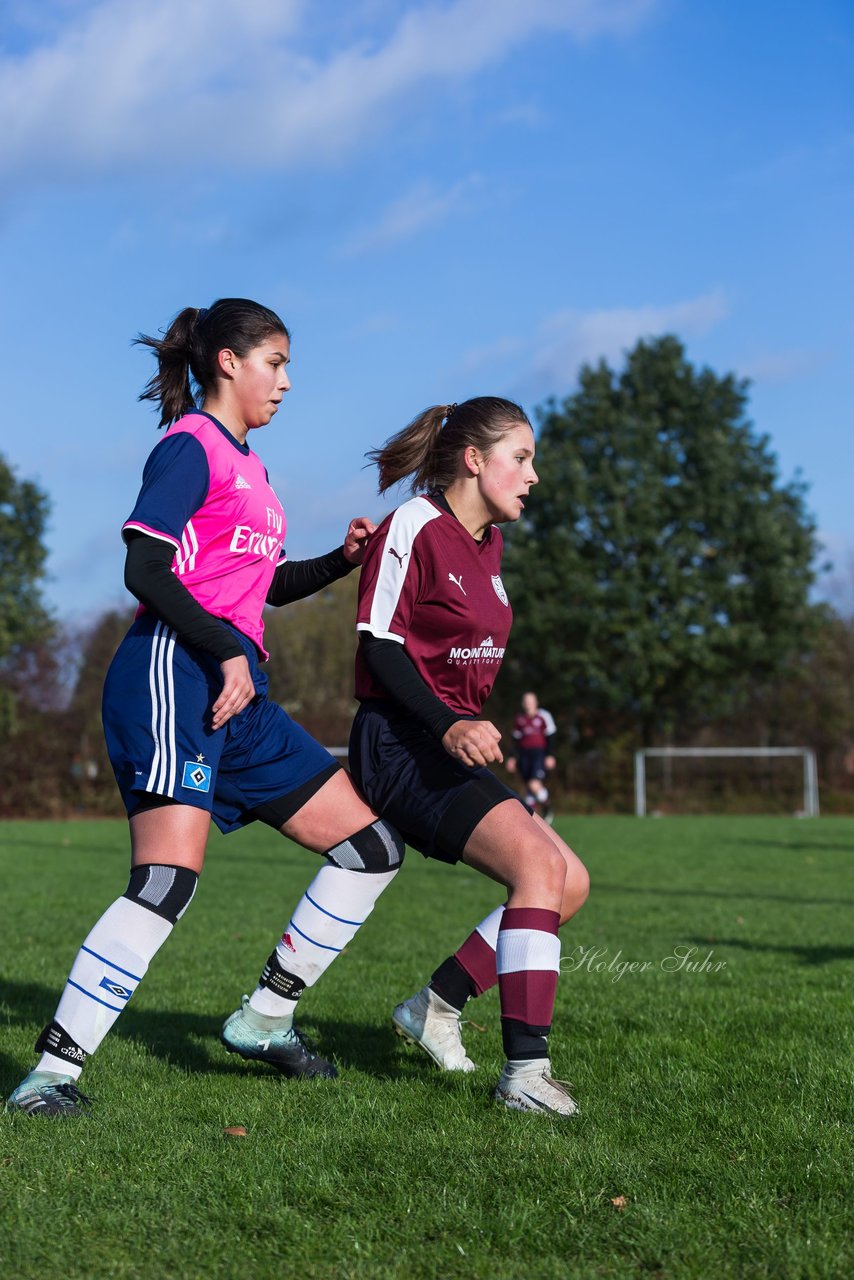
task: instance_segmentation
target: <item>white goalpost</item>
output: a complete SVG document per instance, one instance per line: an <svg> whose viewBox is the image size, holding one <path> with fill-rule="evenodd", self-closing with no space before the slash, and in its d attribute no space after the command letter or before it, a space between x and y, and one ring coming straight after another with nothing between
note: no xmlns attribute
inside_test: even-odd
<svg viewBox="0 0 854 1280"><path fill-rule="evenodd" d="M779 748L746 747L742 748L650 748L638 750L635 754L635 812L638 817L647 816L646 794L646 758L757 757L761 758L800 757L803 762L803 817L819 817L819 798L816 757L814 749L797 747Z"/></svg>

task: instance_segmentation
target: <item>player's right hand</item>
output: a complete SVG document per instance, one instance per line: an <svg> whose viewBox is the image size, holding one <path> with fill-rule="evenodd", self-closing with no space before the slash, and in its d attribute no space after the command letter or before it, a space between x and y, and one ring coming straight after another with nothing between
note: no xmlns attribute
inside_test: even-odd
<svg viewBox="0 0 854 1280"><path fill-rule="evenodd" d="M506 762L506 767L508 772L512 774L516 772L516 760L514 756L509 756Z"/></svg>
<svg viewBox="0 0 854 1280"><path fill-rule="evenodd" d="M481 766L494 762L503 762L503 756L498 745L501 735L497 728L490 722L475 720L459 720L447 730L442 739L443 746L453 758L470 767Z"/></svg>
<svg viewBox="0 0 854 1280"><path fill-rule="evenodd" d="M255 695L255 690L246 659L243 655L223 661L221 665L224 681L223 688L212 709L212 726L214 730L221 728L227 721L246 707Z"/></svg>

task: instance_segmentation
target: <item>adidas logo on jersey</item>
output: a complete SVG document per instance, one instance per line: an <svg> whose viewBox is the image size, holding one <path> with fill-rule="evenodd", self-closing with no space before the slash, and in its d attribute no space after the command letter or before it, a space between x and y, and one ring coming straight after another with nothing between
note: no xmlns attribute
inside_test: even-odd
<svg viewBox="0 0 854 1280"><path fill-rule="evenodd" d="M250 490L252 486L242 475L238 474L235 483L235 489L239 489Z"/></svg>

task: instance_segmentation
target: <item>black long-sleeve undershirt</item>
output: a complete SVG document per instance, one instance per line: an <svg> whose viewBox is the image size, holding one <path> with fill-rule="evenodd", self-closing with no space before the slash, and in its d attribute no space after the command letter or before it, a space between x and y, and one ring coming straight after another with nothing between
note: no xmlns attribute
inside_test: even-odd
<svg viewBox="0 0 854 1280"><path fill-rule="evenodd" d="M307 597L351 572L356 566L346 559L343 549L339 547L322 556L302 561L284 561L278 565L266 598L266 603L273 606L282 606Z"/></svg>
<svg viewBox="0 0 854 1280"><path fill-rule="evenodd" d="M125 586L148 609L174 629L184 642L211 654L220 662L243 655L244 650L229 628L200 605L172 570L175 550L171 543L139 533L129 534L125 568ZM323 556L303 561L285 561L277 567L267 597L267 603L279 606L304 598L345 575L355 567L346 560L341 547Z"/></svg>
<svg viewBox="0 0 854 1280"><path fill-rule="evenodd" d="M391 639L377 637L367 631L359 631L360 651L371 674L383 687L391 698L440 740L451 726L465 717L453 711L430 690L400 643Z"/></svg>

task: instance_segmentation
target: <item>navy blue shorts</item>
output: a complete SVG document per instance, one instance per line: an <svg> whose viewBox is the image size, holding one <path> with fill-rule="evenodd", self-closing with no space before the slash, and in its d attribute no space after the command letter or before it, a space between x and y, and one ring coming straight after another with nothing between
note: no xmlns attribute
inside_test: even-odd
<svg viewBox="0 0 854 1280"><path fill-rule="evenodd" d="M352 777L373 809L397 828L407 843L427 857L455 864L460 859L469 838L483 817L495 806L510 798L521 803L520 797L485 767L471 768L453 759L434 736L391 703L368 699L359 708L350 734L349 759Z"/></svg>
<svg viewBox="0 0 854 1280"><path fill-rule="evenodd" d="M130 816L153 795L207 810L220 830L227 833L260 818L277 827L295 812L341 765L278 705L267 698L268 678L260 668L256 646L234 628L230 629L243 646L257 694L248 706L215 732L211 726L211 709L224 684L220 664L214 657L181 642L174 630L149 614L135 620L120 646L106 675L102 711L107 750L125 806Z"/></svg>
<svg viewBox="0 0 854 1280"><path fill-rule="evenodd" d="M524 748L519 751L518 761L519 773L526 782L534 779L545 780L548 772L545 765L546 752L545 748Z"/></svg>

